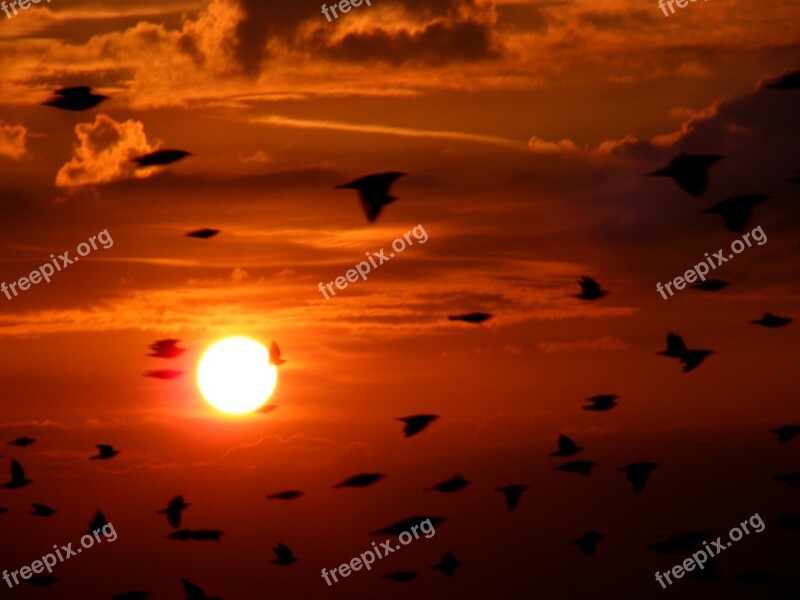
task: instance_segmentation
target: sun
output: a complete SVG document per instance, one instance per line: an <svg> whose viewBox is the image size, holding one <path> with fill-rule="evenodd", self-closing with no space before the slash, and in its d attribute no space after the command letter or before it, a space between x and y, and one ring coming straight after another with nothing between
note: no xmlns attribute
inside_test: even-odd
<svg viewBox="0 0 800 600"><path fill-rule="evenodd" d="M212 406L223 412L231 414L242 414L254 411L265 404L274 391L277 381L277 368L269 363L269 352L262 344L245 337L230 337L217 342L206 351L198 365L197 380L201 394Z"/></svg>

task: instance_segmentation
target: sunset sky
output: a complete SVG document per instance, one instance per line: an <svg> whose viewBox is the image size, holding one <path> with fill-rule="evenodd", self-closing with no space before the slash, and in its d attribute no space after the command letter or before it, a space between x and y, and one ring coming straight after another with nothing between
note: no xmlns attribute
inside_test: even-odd
<svg viewBox="0 0 800 600"><path fill-rule="evenodd" d="M184 598L181 577L224 599L511 598L797 598L798 534L777 527L777 515L800 514L798 489L772 478L800 470L800 437L780 446L770 428L800 423L798 360L800 301L800 186L786 182L800 171L800 90L766 86L800 67L800 4L792 0L699 0L665 18L656 0L373 0L329 22L311 0L51 0L0 19L0 282L10 283L106 229L113 242L10 300L0 293L0 485L16 458L33 484L0 493L0 571L17 569L80 537L99 508L119 536L55 567L52 587L0 586L0 598L98 600L135 589L152 592L154 598ZM205 350L227 336L245 336L284 352L271 411L231 417L209 406L198 390L195 371ZM769 241L746 249L710 274L731 284L715 294L686 288L665 301L655 289L741 236L701 210L740 194L766 194L745 231L760 226ZM767 528L734 544L717 563L723 577L713 583L681 579L663 591L653 576L683 561L687 554L659 555L646 547L685 530L722 534L757 512ZM368 533L415 514L446 517L433 538L419 540L328 588L321 576L386 538ZM645 177L681 153L720 155L704 195L693 198L667 177ZM317 289L419 225L428 236L328 300ZM334 188L365 174L406 172L391 188L397 199L369 224L354 191ZM221 542L175 541L160 510L178 493L188 501L183 527L224 530ZM87 85L110 98L82 113L42 106L58 88ZM660 356L669 330L681 334L690 348L714 350L700 367L684 375L678 361ZM132 159L160 149L183 149L192 155L166 167L138 170ZM641 493L634 495L619 468L643 460L660 464ZM426 431L405 439L398 416L439 414ZM592 303L575 298L581 276L594 277L610 294ZM176 359L149 357L149 343L175 338L187 351ZM591 529L606 535L590 558L568 543ZM357 473L383 473L386 479L364 489L332 489ZM585 397L615 393L620 405L608 412L583 411ZM586 449L570 460L549 457L562 433ZM451 579L430 568L450 550L464 564ZM473 484L455 494L425 490L459 473ZM597 461L591 477L552 470L567 460ZM778 575L768 586L749 586L729 579L753 571ZM529 485L512 514L496 487ZM795 321L777 330L749 324L767 311ZM300 558L293 566L271 565L279 541ZM111 444L122 453L110 461L89 461L96 444ZM447 319L470 311L494 315L480 326ZM420 573L410 584L387 581L379 576L403 570ZM295 488L306 493L294 501L266 500L266 495ZM48 504L58 511L48 519L30 516L30 503ZM171 381L142 375L157 369L185 372ZM221 230L210 240L185 237L201 227ZM22 435L38 441L22 449L5 443Z"/></svg>

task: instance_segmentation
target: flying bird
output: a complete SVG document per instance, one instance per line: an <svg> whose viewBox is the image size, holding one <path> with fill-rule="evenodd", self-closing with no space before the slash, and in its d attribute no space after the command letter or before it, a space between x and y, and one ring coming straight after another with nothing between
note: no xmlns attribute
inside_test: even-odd
<svg viewBox="0 0 800 600"><path fill-rule="evenodd" d="M91 534L96 531L100 530L108 524L108 522L103 512L99 510L97 510L95 515L89 524L89 528L86 534Z"/></svg>
<svg viewBox="0 0 800 600"><path fill-rule="evenodd" d="M384 575L382 575L381 578L397 582L405 583L409 582L418 577L418 573L414 572L394 572Z"/></svg>
<svg viewBox="0 0 800 600"><path fill-rule="evenodd" d="M596 547L599 542L607 536L594 531L589 531L578 538L569 542L569 545L578 547L585 556L593 556L596 550Z"/></svg>
<svg viewBox="0 0 800 600"><path fill-rule="evenodd" d="M215 236L221 232L217 229L206 228L190 231L184 236L188 237L202 239L208 239Z"/></svg>
<svg viewBox="0 0 800 600"><path fill-rule="evenodd" d="M132 591L121 594L114 595L111 600L145 600L149 598L152 594L150 592L142 591Z"/></svg>
<svg viewBox="0 0 800 600"><path fill-rule="evenodd" d="M399 172L387 172L365 176L345 184L336 186L336 189L350 189L358 191L361 203L367 219L371 223L375 221L384 207L398 198L394 196L389 195L389 188L394 181L406 174Z"/></svg>
<svg viewBox="0 0 800 600"><path fill-rule="evenodd" d="M215 530L199 529L195 530L185 529L174 531L167 536L168 538L180 541L186 541L190 540L201 541L219 541L224 532L220 530Z"/></svg>
<svg viewBox="0 0 800 600"><path fill-rule="evenodd" d="M96 106L109 97L92 92L92 87L84 86L77 86L59 89L54 92L55 96L49 101L42 103L43 105L71 111L82 111L90 109Z"/></svg>
<svg viewBox="0 0 800 600"><path fill-rule="evenodd" d="M186 595L186 600L222 600L222 598L209 596L199 587L195 584L185 579L180 579Z"/></svg>
<svg viewBox="0 0 800 600"><path fill-rule="evenodd" d="M270 494L265 497L270 500L276 499L281 500L292 500L298 498L304 494L304 492L296 490L287 490L289 491L284 491L273 494Z"/></svg>
<svg viewBox="0 0 800 600"><path fill-rule="evenodd" d="M777 328L782 327L790 323L793 319L786 317L782 317L774 315L768 312L767 312L758 320L749 321L752 324L758 325L769 328Z"/></svg>
<svg viewBox="0 0 800 600"><path fill-rule="evenodd" d="M550 453L549 456L568 457L575 455L585 448L579 446L570 438L565 435L561 434L557 441L558 448L557 451Z"/></svg>
<svg viewBox="0 0 800 600"><path fill-rule="evenodd" d="M152 371L148 371L144 373L144 376L159 379L166 380L170 380L174 379L183 375L183 371L177 370L154 370Z"/></svg>
<svg viewBox="0 0 800 600"><path fill-rule="evenodd" d="M349 487L356 488L369 486L379 481L385 477L385 475L377 473L365 473L353 476L340 483L333 486L335 488Z"/></svg>
<svg viewBox="0 0 800 600"><path fill-rule="evenodd" d="M608 294L608 292L602 289L600 284L595 280L584 275L578 282L581 288L581 293L574 296L579 299L591 301L597 300Z"/></svg>
<svg viewBox="0 0 800 600"><path fill-rule="evenodd" d="M452 552L448 551L443 557L438 564L432 566L431 568L439 570L444 576L452 577L456 571L463 563L457 559Z"/></svg>
<svg viewBox="0 0 800 600"><path fill-rule="evenodd" d="M777 89L785 91L795 89L800 89L800 71L795 71L781 77L765 86L766 88Z"/></svg>
<svg viewBox="0 0 800 600"><path fill-rule="evenodd" d="M274 564L282 566L290 565L298 560L293 554L290 548L282 543L279 543L273 550L276 555L276 559L270 562Z"/></svg>
<svg viewBox="0 0 800 600"><path fill-rule="evenodd" d="M682 532L664 540L647 546L647 548L655 551L660 554L683 554L701 545L701 543L709 539L710 535L709 533L686 531L688 532Z"/></svg>
<svg viewBox="0 0 800 600"><path fill-rule="evenodd" d="M12 460L10 467L10 473L11 479L1 487L9 489L19 489L33 482L30 480L26 479L24 470L17 460Z"/></svg>
<svg viewBox="0 0 800 600"><path fill-rule="evenodd" d="M585 476L589 476L591 472L591 469L597 465L597 463L592 461L571 461L554 468L556 470L573 473L579 473Z"/></svg>
<svg viewBox="0 0 800 600"><path fill-rule="evenodd" d="M429 521L434 530L440 523L443 523L447 519L434 516L413 516L376 531L371 532L371 535L383 535L398 536L407 531L410 531L414 526L419 527L422 522Z"/></svg>
<svg viewBox="0 0 800 600"><path fill-rule="evenodd" d="M191 155L191 153L181 150L163 149L132 159L131 162L135 162L141 167L161 166L171 164Z"/></svg>
<svg viewBox="0 0 800 600"><path fill-rule="evenodd" d="M281 358L281 352L276 342L273 340L271 343L269 351L269 364L277 367L283 364L288 361Z"/></svg>
<svg viewBox="0 0 800 600"><path fill-rule="evenodd" d="M89 456L90 460L106 460L111 459L120 454L120 451L114 450L112 445L100 444L95 446L99 449L99 453L90 457Z"/></svg>
<svg viewBox="0 0 800 600"><path fill-rule="evenodd" d="M455 477L437 484L431 488L427 488L427 491L436 491L444 493L453 493L459 491L469 485L471 482L465 479L460 475L456 475Z"/></svg>
<svg viewBox="0 0 800 600"><path fill-rule="evenodd" d="M794 514L786 514L782 515L778 515L777 525L779 528L791 531L800 531L800 515Z"/></svg>
<svg viewBox="0 0 800 600"><path fill-rule="evenodd" d="M15 439L8 442L8 444L13 445L19 447L25 447L35 443L35 439L28 437L20 437Z"/></svg>
<svg viewBox="0 0 800 600"><path fill-rule="evenodd" d="M3 507L0 507L0 515L5 514L7 512L7 508Z"/></svg>
<svg viewBox="0 0 800 600"><path fill-rule="evenodd" d="M779 577L775 573L762 571L753 571L731 576L730 579L735 582L753 586L766 585L776 580Z"/></svg>
<svg viewBox="0 0 800 600"><path fill-rule="evenodd" d="M718 203L700 212L703 214L719 214L722 218L727 229L740 234L746 228L753 209L758 205L765 201L769 196L758 194L747 194L729 198Z"/></svg>
<svg viewBox="0 0 800 600"><path fill-rule="evenodd" d="M479 324L488 320L493 316L492 314L479 312L470 313L458 315L452 315L448 316L448 320L453 321L461 321L473 324Z"/></svg>
<svg viewBox="0 0 800 600"><path fill-rule="evenodd" d="M185 352L186 350L177 346L180 340L176 339L166 339L155 341L148 346L152 353L147 356L168 359L176 358Z"/></svg>
<svg viewBox="0 0 800 600"><path fill-rule="evenodd" d="M178 495L171 499L166 508L158 511L157 514L166 514L168 523L173 527L177 529L180 526L182 511L189 507L190 505L186 503L181 495Z"/></svg>
<svg viewBox="0 0 800 600"><path fill-rule="evenodd" d="M31 585L42 587L44 587L52 585L58 581L57 577L49 575L34 575L25 582Z"/></svg>
<svg viewBox="0 0 800 600"><path fill-rule="evenodd" d="M796 436L800 433L800 425L787 425L772 429L769 431L778 435L778 444L784 444L792 440Z"/></svg>
<svg viewBox="0 0 800 600"><path fill-rule="evenodd" d="M794 472L780 475L775 477L774 479L788 484L794 486L800 486L800 472Z"/></svg>
<svg viewBox="0 0 800 600"><path fill-rule="evenodd" d="M699 197L706 191L708 183L708 169L724 157L716 155L693 155L681 154L671 160L668 166L647 174L649 176L661 176L673 178L681 188L692 196Z"/></svg>
<svg viewBox="0 0 800 600"><path fill-rule="evenodd" d="M434 420L438 418L438 415L426 414L421 415L416 415L395 419L406 423L403 432L406 438L414 436L423 430Z"/></svg>
<svg viewBox="0 0 800 600"><path fill-rule="evenodd" d="M660 465L656 463L650 462L637 462L618 469L618 471L626 473L628 481L630 482L634 493L639 493L643 488L653 470Z"/></svg>
<svg viewBox="0 0 800 600"><path fill-rule="evenodd" d="M528 489L528 485L508 485L495 490L503 493L505 497L505 501L507 505L509 512L514 512L521 498L523 492Z"/></svg>
<svg viewBox="0 0 800 600"><path fill-rule="evenodd" d="M667 335L667 349L657 354L671 358L678 358L684 367L682 372L687 373L691 371L701 364L707 357L714 353L710 350L692 350L688 349L682 337L670 331Z"/></svg>
<svg viewBox="0 0 800 600"><path fill-rule="evenodd" d="M729 285L727 282L721 280L711 279L707 279L707 280L694 284L690 287L703 291L715 292L724 288Z"/></svg>
<svg viewBox="0 0 800 600"><path fill-rule="evenodd" d="M35 509L28 514L40 517L47 517L52 515L56 510L46 505L34 503L30 505Z"/></svg>
<svg viewBox="0 0 800 600"><path fill-rule="evenodd" d="M596 411L606 411L611 409L619 404L615 401L619 398L617 395L598 395L585 399L585 401L591 403L583 407L583 410Z"/></svg>

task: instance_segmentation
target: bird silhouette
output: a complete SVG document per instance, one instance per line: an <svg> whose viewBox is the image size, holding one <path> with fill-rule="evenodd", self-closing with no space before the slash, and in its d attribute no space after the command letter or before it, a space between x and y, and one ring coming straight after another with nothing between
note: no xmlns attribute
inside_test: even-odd
<svg viewBox="0 0 800 600"><path fill-rule="evenodd" d="M639 462L635 463L632 463L617 470L627 473L627 480L631 483L634 493L639 493L643 488L653 470L659 466L657 463L649 462Z"/></svg>
<svg viewBox="0 0 800 600"><path fill-rule="evenodd" d="M619 396L613 395L598 395L585 399L585 401L590 403L589 405L583 406L583 410L594 411L606 411L611 409L618 405L616 401Z"/></svg>
<svg viewBox="0 0 800 600"><path fill-rule="evenodd" d="M385 477L385 475L377 473L365 473L353 476L340 483L333 486L335 488L349 487L356 488L369 486L379 481Z"/></svg>
<svg viewBox="0 0 800 600"><path fill-rule="evenodd" d="M452 552L448 551L443 557L438 564L432 566L431 568L438 570L445 576L452 577L456 571L463 563L457 559Z"/></svg>
<svg viewBox="0 0 800 600"><path fill-rule="evenodd" d="M448 320L453 321L461 321L473 324L479 324L488 320L493 316L492 314L479 312L470 313L458 315L452 315L448 316Z"/></svg>
<svg viewBox="0 0 800 600"><path fill-rule="evenodd" d="M132 591L121 594L115 595L112 598L112 600L145 600L152 595L150 592L142 591Z"/></svg>
<svg viewBox="0 0 800 600"><path fill-rule="evenodd" d="M222 598L214 596L215 597L208 596L202 589L192 582L185 579L180 579L186 595L186 600L222 600Z"/></svg>
<svg viewBox="0 0 800 600"><path fill-rule="evenodd" d="M800 515L794 514L785 514L783 515L778 515L777 522L777 526L782 529L793 531L800 531Z"/></svg>
<svg viewBox="0 0 800 600"><path fill-rule="evenodd" d="M88 531L84 532L87 534L91 534L96 531L101 529L108 524L108 522L103 512L99 510L97 510L94 517L90 522Z"/></svg>
<svg viewBox="0 0 800 600"><path fill-rule="evenodd" d="M765 86L767 88L783 90L783 91L796 89L800 89L800 71L794 71L783 76Z"/></svg>
<svg viewBox="0 0 800 600"><path fill-rule="evenodd" d="M672 332L667 334L667 349L657 353L666 357L679 359L683 366L683 372L688 373L697 367L704 361L706 357L714 353L710 350L692 350L688 349L682 337Z"/></svg>
<svg viewBox="0 0 800 600"><path fill-rule="evenodd" d="M589 476L593 467L597 466L597 462L581 460L582 461L571 461L554 468L556 470L573 473L579 473L585 476Z"/></svg>
<svg viewBox="0 0 800 600"><path fill-rule="evenodd" d="M46 517L50 516L56 512L55 509L43 504L38 504L34 503L30 505L35 509L28 514L41 517Z"/></svg>
<svg viewBox="0 0 800 600"><path fill-rule="evenodd" d="M281 358L281 352L276 342L273 340L271 343L269 351L269 364L277 367L283 364L288 361Z"/></svg>
<svg viewBox="0 0 800 600"><path fill-rule="evenodd" d="M114 450L112 445L100 444L95 446L99 449L98 455L89 456L90 460L107 460L111 459L120 454L120 451Z"/></svg>
<svg viewBox="0 0 800 600"><path fill-rule="evenodd" d="M655 551L660 554L668 555L673 554L685 553L700 545L704 541L708 540L711 534L699 532L687 531L675 535L659 542L647 546L647 548Z"/></svg>
<svg viewBox="0 0 800 600"><path fill-rule="evenodd" d="M0 507L0 515L5 514L7 512L7 508L3 507Z"/></svg>
<svg viewBox="0 0 800 600"><path fill-rule="evenodd" d="M174 540L183 541L193 540L196 541L219 541L224 532L220 530L210 529L199 529L195 530L187 529L182 529L171 532L167 537Z"/></svg>
<svg viewBox="0 0 800 600"><path fill-rule="evenodd" d="M574 296L579 299L591 301L597 300L608 294L608 292L602 289L599 283L595 280L584 275L578 282L581 288L581 293Z"/></svg>
<svg viewBox="0 0 800 600"><path fill-rule="evenodd" d="M398 199L394 196L389 195L389 189L392 183L406 173L399 172L388 172L364 176L348 183L336 186L336 189L350 189L358 191L362 207L367 219L371 223L375 221L385 206Z"/></svg>
<svg viewBox="0 0 800 600"><path fill-rule="evenodd" d="M183 496L178 495L171 499L166 508L158 511L157 514L166 514L168 523L173 527L177 529L180 526L182 511L190 506L190 505L184 502Z"/></svg>
<svg viewBox="0 0 800 600"><path fill-rule="evenodd" d="M569 545L578 547L585 556L593 556L596 550L597 544L606 537L606 536L595 531L589 531L578 538L569 542Z"/></svg>
<svg viewBox="0 0 800 600"><path fill-rule="evenodd" d="M757 586L766 585L776 580L778 577L775 573L762 571L756 571L752 572L748 572L735 575L730 577L730 580L743 584Z"/></svg>
<svg viewBox="0 0 800 600"><path fill-rule="evenodd" d="M418 577L418 573L414 572L394 572L388 574L382 575L381 578L397 582L405 583L409 582Z"/></svg>
<svg viewBox="0 0 800 600"><path fill-rule="evenodd" d="M371 532L371 535L383 535L398 536L404 532L409 531L415 526L419 527L422 522L429 521L434 529L441 523L447 520L441 517L431 516L413 516L400 521L376 531Z"/></svg>
<svg viewBox="0 0 800 600"><path fill-rule="evenodd" d="M793 319L786 317L782 317L774 315L768 312L767 312L758 320L749 321L752 324L758 325L769 328L780 328L790 323Z"/></svg>
<svg viewBox="0 0 800 600"><path fill-rule="evenodd" d="M144 373L144 376L159 379L166 380L170 380L174 379L183 375L183 371L177 370L152 370Z"/></svg>
<svg viewBox="0 0 800 600"><path fill-rule="evenodd" d="M788 484L794 486L800 486L800 472L789 473L780 475L775 477L774 479Z"/></svg>
<svg viewBox="0 0 800 600"><path fill-rule="evenodd" d="M769 196L758 194L747 194L729 198L718 203L700 212L703 214L719 214L722 218L727 229L740 234L747 226L753 209L758 205L765 201Z"/></svg>
<svg viewBox="0 0 800 600"><path fill-rule="evenodd" d="M680 154L671 160L668 166L647 174L649 176L661 176L673 178L681 188L692 196L699 197L706 191L708 183L708 169L724 157L716 155L694 155Z"/></svg>
<svg viewBox="0 0 800 600"><path fill-rule="evenodd" d="M20 437L15 439L8 442L9 445L13 445L19 447L25 447L35 443L35 439L28 437Z"/></svg>
<svg viewBox="0 0 800 600"><path fill-rule="evenodd" d="M176 339L166 339L162 340L157 340L148 346L152 353L147 356L168 359L176 358L185 352L186 350L177 346L180 340Z"/></svg>
<svg viewBox="0 0 800 600"><path fill-rule="evenodd" d="M557 441L558 448L557 451L550 453L549 456L568 457L575 455L585 448L579 446L570 438L562 434L561 434Z"/></svg>
<svg viewBox="0 0 800 600"><path fill-rule="evenodd" d="M25 582L29 584L40 587L45 587L50 586L54 584L58 581L57 577L49 575L34 575Z"/></svg>
<svg viewBox="0 0 800 600"><path fill-rule="evenodd" d="M414 436L423 430L434 420L438 418L438 415L428 414L424 414L420 415L416 415L395 419L406 423L403 432L406 438Z"/></svg>
<svg viewBox="0 0 800 600"><path fill-rule="evenodd" d="M469 485L471 482L465 479L460 475L456 475L455 477L435 485L431 488L427 488L427 491L436 491L444 493L453 493L459 491Z"/></svg>
<svg viewBox="0 0 800 600"><path fill-rule="evenodd" d="M292 500L298 498L304 494L304 492L296 490L287 490L289 491L284 491L273 494L270 494L265 497L270 500L276 499L281 500Z"/></svg>
<svg viewBox="0 0 800 600"><path fill-rule="evenodd" d="M282 543L279 543L273 550L276 555L276 559L270 562L274 564L282 566L290 565L298 560L293 554L290 548Z"/></svg>
<svg viewBox="0 0 800 600"><path fill-rule="evenodd" d="M508 485L495 490L503 493L505 497L505 501L507 505L509 512L513 512L517 506L524 491L528 489L528 485Z"/></svg>
<svg viewBox="0 0 800 600"><path fill-rule="evenodd" d="M204 228L185 233L186 237L201 239L208 239L215 236L220 233L220 229Z"/></svg>
<svg viewBox="0 0 800 600"><path fill-rule="evenodd" d="M10 473L11 479L1 487L9 489L19 489L33 482L29 480L25 477L25 473L23 468L17 460L12 460L10 467Z"/></svg>
<svg viewBox="0 0 800 600"><path fill-rule="evenodd" d="M90 109L96 106L109 97L94 93L91 87L85 86L77 86L59 89L54 92L55 96L49 101L42 103L43 105L71 111L82 111Z"/></svg>
<svg viewBox="0 0 800 600"><path fill-rule="evenodd" d="M723 281L714 279L707 279L707 280L694 284L690 287L703 291L715 292L724 288L729 285L728 282Z"/></svg>
<svg viewBox="0 0 800 600"><path fill-rule="evenodd" d="M191 153L181 150L163 149L130 160L142 167L161 166L171 164L191 155Z"/></svg>
<svg viewBox="0 0 800 600"><path fill-rule="evenodd" d="M787 425L772 429L769 431L778 435L778 444L784 444L792 440L796 436L800 433L800 425Z"/></svg>

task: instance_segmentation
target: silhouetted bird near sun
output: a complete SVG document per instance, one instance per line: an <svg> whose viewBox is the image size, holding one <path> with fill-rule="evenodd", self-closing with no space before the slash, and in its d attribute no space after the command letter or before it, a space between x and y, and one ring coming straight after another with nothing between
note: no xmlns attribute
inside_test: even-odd
<svg viewBox="0 0 800 600"><path fill-rule="evenodd" d="M709 533L687 531L675 535L656 543L647 546L647 548L656 551L657 553L667 555L685 553L699 546L710 537Z"/></svg>
<svg viewBox="0 0 800 600"><path fill-rule="evenodd" d="M585 556L593 556L596 550L597 544L606 537L606 536L595 531L589 531L578 538L569 542L569 545L578 547Z"/></svg>
<svg viewBox="0 0 800 600"><path fill-rule="evenodd" d="M781 482L786 483L792 486L800 486L800 472L794 472L776 476L774 479Z"/></svg>
<svg viewBox="0 0 800 600"><path fill-rule="evenodd" d="M593 467L595 467L598 463L591 461L571 461L554 468L556 470L572 473L578 473L585 476L589 476Z"/></svg>
<svg viewBox="0 0 800 600"><path fill-rule="evenodd" d="M84 532L87 534L90 534L99 529L102 529L108 522L103 512L99 510L97 510L94 517L90 522L88 531Z"/></svg>
<svg viewBox="0 0 800 600"><path fill-rule="evenodd" d="M705 359L714 352L710 350L692 350L688 349L682 337L672 332L667 334L667 350L656 353L670 358L677 358L683 365L683 372L688 373L700 365Z"/></svg>
<svg viewBox="0 0 800 600"><path fill-rule="evenodd" d="M186 503L181 495L178 495L171 499L168 505L165 509L159 510L156 514L163 514L167 516L168 523L174 528L179 528L181 521L182 511L189 507L190 505Z"/></svg>
<svg viewBox="0 0 800 600"><path fill-rule="evenodd" d="M282 543L279 543L273 550L276 555L276 559L270 562L274 564L282 566L290 565L298 560L298 558L294 556L290 548Z"/></svg>
<svg viewBox="0 0 800 600"><path fill-rule="evenodd" d="M488 320L493 316L492 314L479 312L470 313L459 315L454 315L448 316L448 320L453 321L461 321L473 324L479 324Z"/></svg>
<svg viewBox="0 0 800 600"><path fill-rule="evenodd" d="M503 493L505 497L505 501L509 512L514 512L521 498L522 493L530 487L526 485L508 485L495 490Z"/></svg>
<svg viewBox="0 0 800 600"><path fill-rule="evenodd" d="M789 90L800 89L800 71L794 71L783 76L765 86L767 88L782 90Z"/></svg>
<svg viewBox="0 0 800 600"><path fill-rule="evenodd" d="M55 513L55 509L43 504L35 504L31 504L34 510L29 513L29 514L40 517L48 517Z"/></svg>
<svg viewBox="0 0 800 600"><path fill-rule="evenodd" d="M367 218L370 223L374 222L380 214L384 207L398 198L394 196L389 195L389 189L392 183L406 173L399 172L388 172L365 176L345 184L334 186L338 189L350 189L358 191L363 210Z"/></svg>
<svg viewBox="0 0 800 600"><path fill-rule="evenodd" d="M349 478L340 483L333 486L335 488L349 487L353 488L366 487L371 485L379 481L385 477L385 475L377 473L366 473L356 475Z"/></svg>
<svg viewBox="0 0 800 600"><path fill-rule="evenodd" d="M581 293L574 296L579 299L591 301L597 300L608 294L608 292L602 289L599 283L590 277L584 276L578 283L582 289Z"/></svg>
<svg viewBox="0 0 800 600"><path fill-rule="evenodd" d="M681 154L671 160L668 166L648 174L648 176L661 176L673 178L683 190L695 197L699 197L706 191L708 183L708 169L724 157L716 155L691 155Z"/></svg>
<svg viewBox="0 0 800 600"><path fill-rule="evenodd" d="M607 411L617 406L617 402L618 396L614 395L598 395L585 399L585 401L591 403L583 407L583 410L594 411Z"/></svg>
<svg viewBox="0 0 800 600"><path fill-rule="evenodd" d="M220 530L210 529L198 529L194 530L186 529L181 529L170 533L167 537L174 540L183 541L193 540L196 541L215 541L219 542L224 532Z"/></svg>
<svg viewBox="0 0 800 600"><path fill-rule="evenodd" d="M168 359L176 358L185 352L186 350L177 346L180 340L176 339L165 339L163 340L158 340L148 346L151 352L148 356L153 357Z"/></svg>
<svg viewBox="0 0 800 600"><path fill-rule="evenodd" d="M215 236L220 233L219 229L205 228L192 231L186 234L186 237L201 239L208 239Z"/></svg>
<svg viewBox="0 0 800 600"><path fill-rule="evenodd" d="M215 597L208 596L202 589L192 582L185 579L180 579L186 595L186 600L224 600L220 597L214 596Z"/></svg>
<svg viewBox="0 0 800 600"><path fill-rule="evenodd" d="M724 288L729 285L728 282L723 281L714 279L705 279L707 280L697 283L693 284L691 287L702 291L715 292L720 290Z"/></svg>
<svg viewBox="0 0 800 600"><path fill-rule="evenodd" d="M44 105L70 111L82 111L90 109L96 106L109 97L92 92L92 87L84 86L77 86L59 89L54 92L56 96L47 102L41 103Z"/></svg>
<svg viewBox="0 0 800 600"><path fill-rule="evenodd" d="M649 462L637 462L618 469L621 472L626 472L628 481L632 484L633 493L639 493L643 488L653 470L659 466L657 463Z"/></svg>
<svg viewBox="0 0 800 600"><path fill-rule="evenodd" d="M10 473L11 479L1 487L9 489L18 489L29 485L33 481L27 479L23 468L17 460L12 460L10 467Z"/></svg>
<svg viewBox="0 0 800 600"><path fill-rule="evenodd" d="M751 324L758 325L769 328L779 328L791 323L793 319L786 317L782 317L774 315L768 312L765 312L761 319L750 321Z"/></svg>
<svg viewBox="0 0 800 600"><path fill-rule="evenodd" d="M268 500L272 500L276 499L281 500L293 500L302 496L304 492L297 490L289 490L271 494L266 496Z"/></svg>
<svg viewBox="0 0 800 600"><path fill-rule="evenodd" d="M558 446L558 450L549 454L549 456L568 457L572 456L580 452L584 448L579 446L570 438L562 434L559 437L557 442Z"/></svg>
<svg viewBox="0 0 800 600"><path fill-rule="evenodd" d="M25 447L33 444L36 440L32 438L28 437L20 437L15 439L8 442L9 445L13 445L19 447Z"/></svg>
<svg viewBox="0 0 800 600"><path fill-rule="evenodd" d="M381 576L381 578L396 582L405 583L409 582L418 577L418 573L414 572L407 572L395 572L387 574Z"/></svg>
<svg viewBox="0 0 800 600"><path fill-rule="evenodd" d="M778 444L784 444L792 440L796 436L800 433L800 425L787 425L772 429L769 431L778 435Z"/></svg>
<svg viewBox="0 0 800 600"><path fill-rule="evenodd" d="M419 527L422 522L429 520L432 526L435 528L441 523L443 523L446 519L434 516L413 516L415 517L410 517L379 530L371 532L371 535L383 535L398 536L404 532L409 531L415 526Z"/></svg>
<svg viewBox="0 0 800 600"><path fill-rule="evenodd" d="M456 475L455 477L435 485L431 488L427 488L427 491L437 491L443 493L453 493L461 490L468 486L471 482L465 479L460 475Z"/></svg>
<svg viewBox="0 0 800 600"><path fill-rule="evenodd" d="M406 423L403 432L406 438L411 437L417 434L423 430L433 421L438 418L438 415L426 414L422 415L416 415L395 419Z"/></svg>
<svg viewBox="0 0 800 600"><path fill-rule="evenodd" d="M99 449L99 453L90 457L89 456L90 460L107 460L111 459L120 454L120 451L115 450L112 445L102 444L95 446Z"/></svg>
<svg viewBox="0 0 800 600"><path fill-rule="evenodd" d="M757 205L765 201L769 196L758 194L750 194L732 197L722 201L700 212L703 214L717 214L721 216L727 229L733 232L740 233L747 227L752 211Z"/></svg>
<svg viewBox="0 0 800 600"><path fill-rule="evenodd" d="M431 568L438 570L445 576L452 577L456 571L463 563L457 559L452 552L448 551L443 557L438 564L432 566Z"/></svg>
<svg viewBox="0 0 800 600"><path fill-rule="evenodd" d="M276 342L273 340L271 343L269 351L269 364L277 367L283 364L288 361L281 358L281 352Z"/></svg>
<svg viewBox="0 0 800 600"><path fill-rule="evenodd" d="M125 593L116 595L112 597L112 600L146 600L151 597L152 594L150 592L142 591L131 591Z"/></svg>
<svg viewBox="0 0 800 600"><path fill-rule="evenodd" d="M170 380L175 379L183 375L183 371L177 370L152 370L144 373L144 376L159 379L166 380Z"/></svg>
<svg viewBox="0 0 800 600"><path fill-rule="evenodd" d="M189 152L181 150L163 149L130 160L141 167L162 166L171 164L191 155Z"/></svg>

